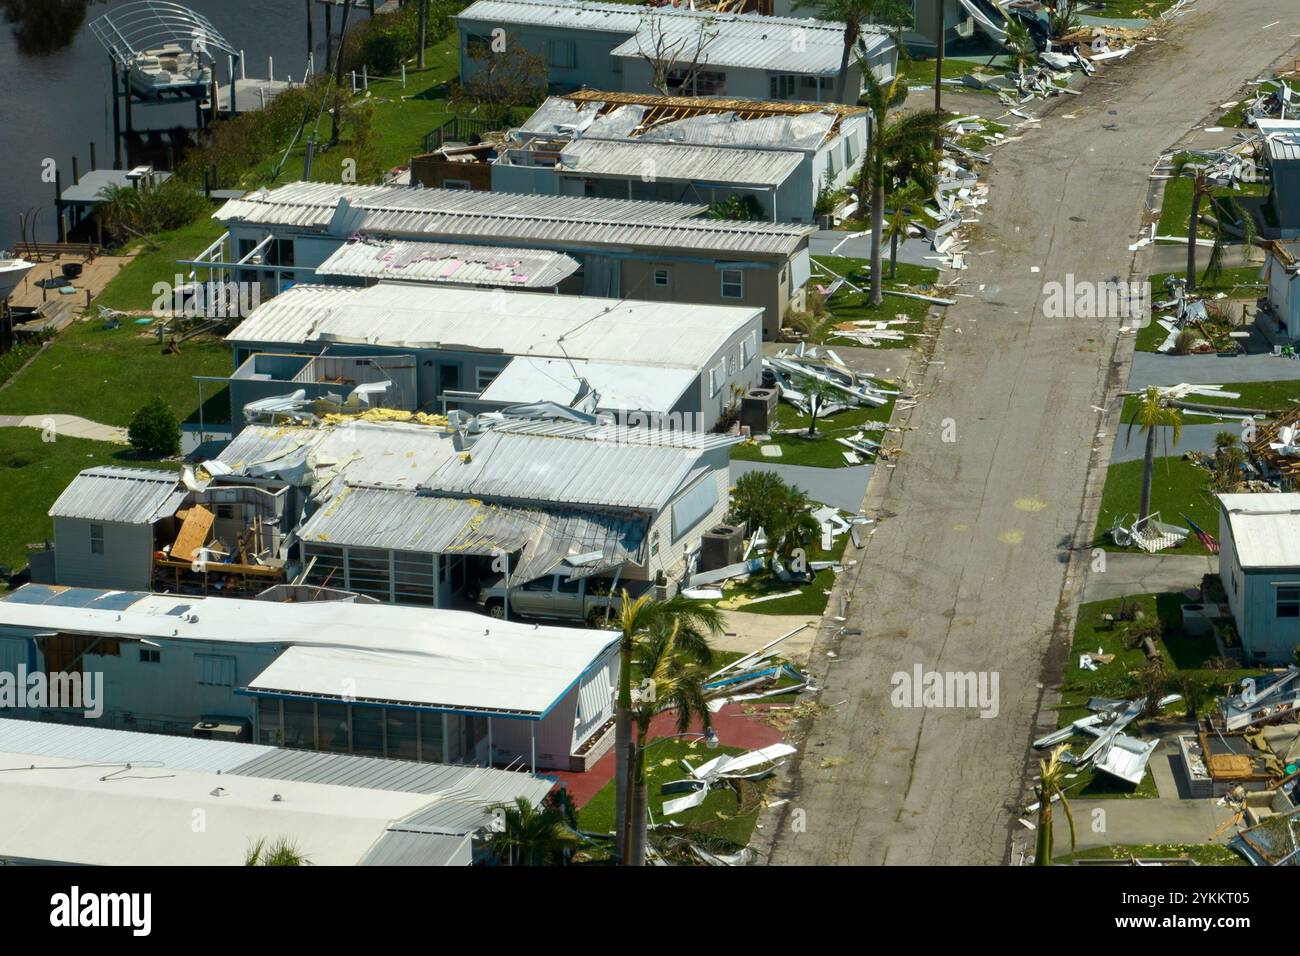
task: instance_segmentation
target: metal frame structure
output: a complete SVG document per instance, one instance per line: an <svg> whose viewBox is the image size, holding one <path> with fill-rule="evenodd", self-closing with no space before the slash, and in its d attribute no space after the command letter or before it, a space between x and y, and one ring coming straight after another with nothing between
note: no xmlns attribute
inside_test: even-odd
<svg viewBox="0 0 1300 956"><path fill-rule="evenodd" d="M215 59L212 50L219 50L231 56L238 56L238 52L206 17L188 8L163 0L136 0L101 16L90 23L90 29L120 67L129 67L138 53L173 42Z"/></svg>

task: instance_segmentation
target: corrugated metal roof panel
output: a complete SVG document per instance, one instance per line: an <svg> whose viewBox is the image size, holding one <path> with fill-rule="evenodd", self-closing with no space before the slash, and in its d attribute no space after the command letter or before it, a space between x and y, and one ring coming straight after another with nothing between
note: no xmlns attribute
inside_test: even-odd
<svg viewBox="0 0 1300 956"><path fill-rule="evenodd" d="M382 283L368 288L324 291L318 286L298 285L261 304L226 339L233 342L302 344L338 342L377 346L439 348L499 352L506 356L570 357L612 362L641 361L652 341L655 364L702 370L733 335L755 321L762 311L756 308L634 301L528 292Z"/></svg>
<svg viewBox="0 0 1300 956"><path fill-rule="evenodd" d="M777 187L796 171L804 160L801 154L786 150L742 149L656 142L619 142L584 138L571 143L563 149L557 170L600 176L645 176L648 168L654 180L721 181L731 184L770 187Z"/></svg>
<svg viewBox="0 0 1300 956"><path fill-rule="evenodd" d="M323 229L340 216L335 230L340 237L360 232L423 237L447 241L474 239L497 245L514 246L521 242L558 245L641 247L789 256L807 241L813 227L790 223L742 222L695 218L705 206L631 200L382 186L361 187L314 183L295 183L228 202L213 216L224 221ZM337 208L346 199L348 210Z"/></svg>
<svg viewBox="0 0 1300 956"><path fill-rule="evenodd" d="M531 289L552 287L580 269L580 263L568 256L552 250L520 249L480 245L403 241L380 242L361 240L344 244L315 269L316 274L461 285L493 286Z"/></svg>
<svg viewBox="0 0 1300 956"><path fill-rule="evenodd" d="M64 724L33 720L0 719L0 752L78 759L98 763L130 763L136 765L225 773L260 757L277 753L273 747L244 743L108 729L81 724Z"/></svg>
<svg viewBox="0 0 1300 956"><path fill-rule="evenodd" d="M644 18L635 35L613 50L612 56L640 58L657 43L669 44L681 62L696 61L703 65L829 76L838 74L843 50L844 24L840 22L763 16L754 13L711 15L705 12L656 10ZM893 43L888 34L878 28L865 26L859 43L873 53Z"/></svg>
<svg viewBox="0 0 1300 956"><path fill-rule="evenodd" d="M430 480L431 487L452 493L519 501L555 502L578 506L600 506L658 510L664 507L696 462L700 452L687 448L613 443L512 433L494 429L478 439L469 462L450 460Z"/></svg>
<svg viewBox="0 0 1300 956"><path fill-rule="evenodd" d="M608 362L593 362L581 359L519 357L514 359L479 396L481 401L510 405L550 401L569 407L584 393L584 384L599 395L597 409L603 411L637 411L661 413L670 412L684 393L697 379L696 371L690 369Z"/></svg>
<svg viewBox="0 0 1300 956"><path fill-rule="evenodd" d="M85 519L113 523L149 523L163 515L169 507L174 511L184 496L179 490L179 473L156 469L142 469L117 466L101 466L82 471L67 487L47 512L52 517Z"/></svg>
<svg viewBox="0 0 1300 956"><path fill-rule="evenodd" d="M456 20L493 23L529 24L582 30L631 34L635 32L643 14L642 8L630 4L607 2L568 2L561 0L550 2L533 2L529 0L478 0L456 16Z"/></svg>
<svg viewBox="0 0 1300 956"><path fill-rule="evenodd" d="M362 866L441 866L470 865L472 861L472 835L449 835L389 829L381 837L361 861Z"/></svg>

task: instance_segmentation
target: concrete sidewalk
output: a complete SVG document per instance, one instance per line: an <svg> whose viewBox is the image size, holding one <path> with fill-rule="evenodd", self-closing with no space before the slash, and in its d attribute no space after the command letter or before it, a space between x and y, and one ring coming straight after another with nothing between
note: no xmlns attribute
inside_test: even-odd
<svg viewBox="0 0 1300 956"><path fill-rule="evenodd" d="M55 436L77 438L120 444L127 444L127 429L114 426L105 425L76 416L60 414L17 416L0 416L0 427L24 427L44 430L49 429Z"/></svg>
<svg viewBox="0 0 1300 956"><path fill-rule="evenodd" d="M1174 356L1148 352L1135 352L1128 382L1129 391L1137 391L1152 385L1165 386L1183 383L1194 384L1223 384L1231 382L1251 382L1300 380L1300 362L1265 354L1222 357L1215 355Z"/></svg>

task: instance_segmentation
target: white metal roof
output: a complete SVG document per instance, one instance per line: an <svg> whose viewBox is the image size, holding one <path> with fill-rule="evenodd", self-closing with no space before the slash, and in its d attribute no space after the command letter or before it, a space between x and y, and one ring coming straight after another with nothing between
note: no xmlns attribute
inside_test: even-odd
<svg viewBox="0 0 1300 956"><path fill-rule="evenodd" d="M1227 518L1239 563L1244 568L1300 569L1300 493L1257 493L1253 494L1218 494L1223 512Z"/></svg>
<svg viewBox="0 0 1300 956"><path fill-rule="evenodd" d="M534 289L553 287L579 269L580 263L563 253L544 249L516 249L482 245L422 242L406 240L381 241L359 239L344 244L315 269L317 275L354 277L445 284Z"/></svg>
<svg viewBox="0 0 1300 956"><path fill-rule="evenodd" d="M0 719L0 752L71 758L100 763L131 763L138 766L178 768L197 771L226 773L261 756L276 752L276 748L257 744L111 729L90 725L86 722L67 724L25 719Z"/></svg>
<svg viewBox="0 0 1300 956"><path fill-rule="evenodd" d="M265 226L281 225L326 232L344 238L360 233L425 238L441 241L472 241L511 246L532 243L549 248L664 248L732 254L789 255L805 244L814 227L795 223L748 222L695 218L706 209L700 205L615 199L384 186L347 186L324 183L295 183L228 202L213 215L228 225L241 222Z"/></svg>
<svg viewBox="0 0 1300 956"><path fill-rule="evenodd" d="M672 410L685 392L696 380L696 373L691 369L617 362L596 362L578 359L520 357L515 359L500 373L480 396L480 400L507 405L549 401L569 407L584 393L583 381L599 395L597 410L667 413Z"/></svg>
<svg viewBox="0 0 1300 956"><path fill-rule="evenodd" d="M244 221L265 224L279 223L318 228L329 226L343 202L356 220L369 228L392 227L415 215L440 213L542 220L555 219L582 219L625 223L664 222L696 216L705 210L701 205L604 198L505 193L474 190L439 189L389 185L353 185L298 181L270 190L263 188L226 203L212 215L223 222Z"/></svg>
<svg viewBox="0 0 1300 956"><path fill-rule="evenodd" d="M337 342L377 346L494 352L518 356L570 357L613 362L632 360L642 365L650 355L656 364L701 370L734 334L762 315L758 308L632 301L498 289L492 290L382 283L362 290L298 285L261 304L226 339L233 342L292 344Z"/></svg>
<svg viewBox="0 0 1300 956"><path fill-rule="evenodd" d="M577 2L573 0L478 0L456 16L457 20L499 24L503 23L537 25L590 31L611 32L631 34L637 29L644 11L640 6L627 3L605 2Z"/></svg>
<svg viewBox="0 0 1300 956"><path fill-rule="evenodd" d="M179 473L160 469L145 469L116 466L100 466L82 471L65 489L47 512L51 517L84 519L109 523L148 523L175 512L185 493L179 489Z"/></svg>
<svg viewBox="0 0 1300 956"><path fill-rule="evenodd" d="M95 594L113 593L125 597L112 608L54 603L66 589L28 585L0 600L0 626L136 639L187 640L219 644L289 645L295 654L280 667L266 672L249 686L266 688L282 679L299 684L277 688L340 696L348 685L326 680L344 674L357 679L356 699L415 703L455 711L501 712L540 718L618 637L608 631L502 622L472 612L345 602L281 603L226 598L85 591L87 605Z"/></svg>
<svg viewBox="0 0 1300 956"><path fill-rule="evenodd" d="M840 22L763 16L754 13L717 15L661 8L645 16L636 34L614 49L611 56L640 59L644 50L652 50L657 41L670 45L682 62L692 62L700 48L698 64L789 73L829 76L838 74L843 50L844 24ZM865 26L859 43L869 55L893 44L889 35L879 28Z"/></svg>
<svg viewBox="0 0 1300 956"><path fill-rule="evenodd" d="M582 425L550 434L513 431L500 426L479 437L468 462L456 458L444 464L430 480L430 486L451 493L518 501L554 502L580 506L662 510L699 465L704 449L680 445L613 441L584 434Z"/></svg>
<svg viewBox="0 0 1300 956"><path fill-rule="evenodd" d="M0 817L7 823L0 831L0 857L91 865L241 865L255 840L286 838L315 865L354 865L361 862L394 821L410 815L431 802L428 795L229 775L174 768L151 772L145 768L126 772L69 758L0 752ZM204 828L195 828L196 810L203 813Z"/></svg>
<svg viewBox="0 0 1300 956"><path fill-rule="evenodd" d="M557 170L585 175L622 177L650 175L654 180L698 182L723 182L736 185L775 188L787 180L803 162L801 154L786 150L748 148L741 150L722 147L656 142L619 142L584 138L572 142L563 149Z"/></svg>

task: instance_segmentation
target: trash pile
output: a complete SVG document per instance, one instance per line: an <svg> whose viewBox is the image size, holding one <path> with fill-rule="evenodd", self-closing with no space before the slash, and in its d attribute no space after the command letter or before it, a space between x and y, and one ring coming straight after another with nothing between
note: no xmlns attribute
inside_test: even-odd
<svg viewBox="0 0 1300 956"><path fill-rule="evenodd" d="M1243 343L1251 336L1248 329L1231 326L1218 305L1212 312L1206 300L1189 296L1186 291L1186 279L1170 277L1166 281L1169 298L1152 304L1153 322L1168 333L1165 339L1157 348L1158 353L1169 354L1177 349L1179 336L1186 331L1194 331L1196 340L1189 345L1184 344L1182 351L1187 354L1233 354L1244 349ZM1129 248L1135 248L1161 237L1154 236L1154 225L1151 234ZM1226 299L1226 293L1216 293L1216 299ZM1168 313L1161 316L1153 313Z"/></svg>
<svg viewBox="0 0 1300 956"><path fill-rule="evenodd" d="M1091 763L1094 769L1136 786L1141 783L1151 755L1159 744L1159 740L1143 740L1124 734L1123 730L1147 710L1144 699L1120 700L1092 697L1086 704L1090 714L1033 742L1034 749L1043 750L1065 743L1077 735L1086 735L1094 738L1092 743L1078 755L1068 751L1060 756L1063 762L1082 768ZM1159 709L1183 699L1177 693L1161 697L1158 703ZM1087 656L1090 664L1096 662L1092 656Z"/></svg>
<svg viewBox="0 0 1300 956"><path fill-rule="evenodd" d="M807 379L829 384L840 397L820 405L818 415L831 414L852 407L864 406L883 407L891 397L899 394L898 390L881 387L869 377L853 370L830 348L819 354L818 347L800 343L793 352L784 349L776 355L762 359L765 372L770 372L780 390L780 397L807 415L811 410L809 400L801 386Z"/></svg>
<svg viewBox="0 0 1300 956"><path fill-rule="evenodd" d="M1116 518L1108 533L1114 543L1121 547L1136 547L1147 553L1153 553L1170 548L1180 547L1191 533L1191 529L1167 523L1162 520L1161 512L1157 512L1141 517L1131 514Z"/></svg>
<svg viewBox="0 0 1300 956"><path fill-rule="evenodd" d="M1247 126L1256 126L1259 120L1289 120L1300 119L1300 93L1292 88L1283 77L1253 81L1256 91L1244 109L1244 118Z"/></svg>
<svg viewBox="0 0 1300 956"><path fill-rule="evenodd" d="M1300 484L1300 408L1294 408L1281 413L1272 423L1262 423L1257 427L1255 439L1248 445L1253 463L1267 480L1293 488Z"/></svg>

